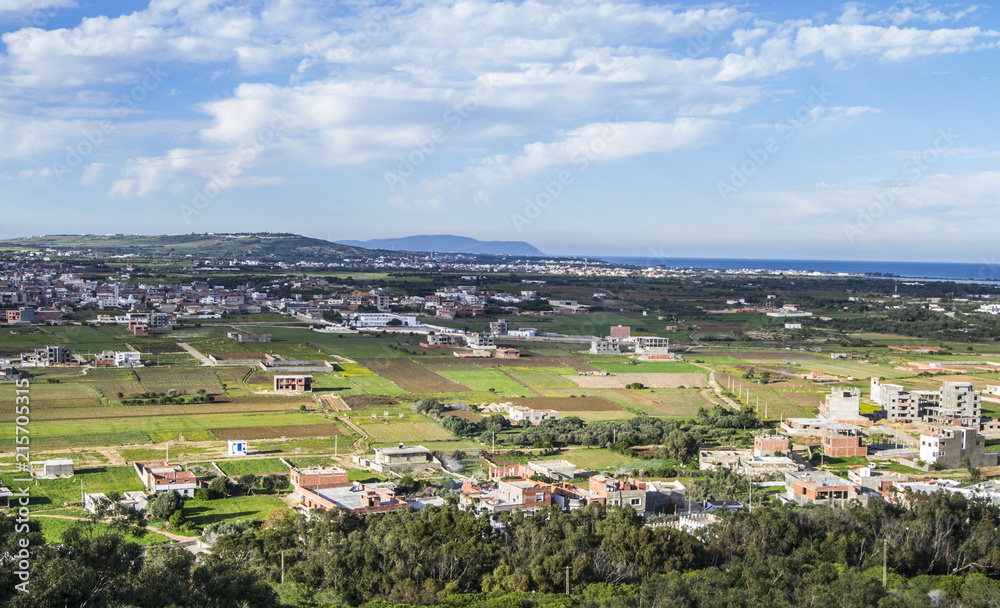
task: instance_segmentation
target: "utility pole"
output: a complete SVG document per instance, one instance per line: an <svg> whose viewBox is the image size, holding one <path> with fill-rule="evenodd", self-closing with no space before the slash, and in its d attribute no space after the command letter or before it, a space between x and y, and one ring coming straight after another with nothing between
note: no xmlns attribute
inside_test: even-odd
<svg viewBox="0 0 1000 608"><path fill-rule="evenodd" d="M338 455L339 447L339 435L335 435L335 457L339 456Z"/></svg>
<svg viewBox="0 0 1000 608"><path fill-rule="evenodd" d="M281 552L281 583L284 583L285 575L285 564L284 555L285 553L283 549Z"/></svg>
<svg viewBox="0 0 1000 608"><path fill-rule="evenodd" d="M83 480L81 477L80 481L81 491L81 506L83 507L85 504L85 499L83 485Z"/></svg>
<svg viewBox="0 0 1000 608"><path fill-rule="evenodd" d="M495 430L493 430L492 433L491 454L495 454Z"/></svg>
<svg viewBox="0 0 1000 608"><path fill-rule="evenodd" d="M566 595L570 595L570 566L565 566L565 589Z"/></svg>

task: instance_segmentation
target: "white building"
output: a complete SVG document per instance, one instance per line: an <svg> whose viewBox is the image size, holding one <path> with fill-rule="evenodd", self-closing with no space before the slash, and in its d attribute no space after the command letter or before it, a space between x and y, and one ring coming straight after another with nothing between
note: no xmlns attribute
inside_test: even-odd
<svg viewBox="0 0 1000 608"><path fill-rule="evenodd" d="M558 410L544 409L537 410L522 406L512 405L508 407L508 417L513 424L525 420L532 424L536 425L547 419L558 420L559 416Z"/></svg>
<svg viewBox="0 0 1000 608"><path fill-rule="evenodd" d="M834 388L830 394L826 395L825 402L821 405L819 415L824 418L837 421L851 421L861 419L860 408L860 389L854 388L845 389L841 388Z"/></svg>
<svg viewBox="0 0 1000 608"><path fill-rule="evenodd" d="M114 353L115 357L115 366L120 368L127 367L142 367L141 357L141 353L133 351L117 351Z"/></svg>
<svg viewBox="0 0 1000 608"><path fill-rule="evenodd" d="M227 454L230 456L245 456L248 452L246 440L228 440L227 445Z"/></svg>
<svg viewBox="0 0 1000 608"><path fill-rule="evenodd" d="M519 329L514 329L508 330L507 337L523 338L521 339L533 338L536 336L537 330L534 328L521 328Z"/></svg>
<svg viewBox="0 0 1000 608"><path fill-rule="evenodd" d="M620 354L620 351L617 345L608 340L600 339L591 341L590 354Z"/></svg>
<svg viewBox="0 0 1000 608"><path fill-rule="evenodd" d="M415 316L400 315L389 313L356 313L352 319L354 325L358 327L386 327L394 319L400 321L401 325L407 327L414 327L420 325Z"/></svg>

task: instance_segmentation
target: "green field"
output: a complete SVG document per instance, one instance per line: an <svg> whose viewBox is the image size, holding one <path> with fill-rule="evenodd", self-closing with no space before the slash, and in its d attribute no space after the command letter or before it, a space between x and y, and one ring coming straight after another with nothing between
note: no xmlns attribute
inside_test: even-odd
<svg viewBox="0 0 1000 608"><path fill-rule="evenodd" d="M254 459L223 461L217 461L216 463L221 470L227 475L263 474L287 472L289 468L276 458L266 458L264 459Z"/></svg>
<svg viewBox="0 0 1000 608"><path fill-rule="evenodd" d="M183 512L185 516L187 525L193 528L203 528L208 525L222 521L233 521L249 519L263 519L271 512L288 508L278 496L267 495L265 496L255 496L235 497L212 500L189 499L184 503Z"/></svg>
<svg viewBox="0 0 1000 608"><path fill-rule="evenodd" d="M535 388L572 388L576 386L567 379L562 377L562 375L574 375L578 372L570 368L537 368L515 367L508 370L513 377L530 387Z"/></svg>
<svg viewBox="0 0 1000 608"><path fill-rule="evenodd" d="M609 450L600 448L594 449L573 449L560 454L559 458L571 462L581 469L590 470L597 470L613 468L622 464L632 462L635 460Z"/></svg>
<svg viewBox="0 0 1000 608"><path fill-rule="evenodd" d="M96 467L77 470L72 478L58 479L38 479L33 481L29 487L32 510L46 510L62 508L67 504L81 505L81 481L83 493L99 493L135 491L144 491L144 487L134 469L129 466L125 467ZM4 487L12 489L24 487L23 483L12 481L22 476L17 473L4 473L2 477Z"/></svg>
<svg viewBox="0 0 1000 608"><path fill-rule="evenodd" d="M269 413L212 413L193 415L120 418L101 418L81 420L47 420L32 427L32 446L37 449L60 449L85 445L120 445L177 440L182 436L189 441L211 440L215 438L208 430L215 428L284 426L291 425L324 424L329 422L314 413L289 412ZM13 426L4 424L5 429L0 438L0 449L11 450L13 445Z"/></svg>
<svg viewBox="0 0 1000 608"><path fill-rule="evenodd" d="M490 392L490 389L494 389L496 395L504 397L526 397L532 394L530 390L518 382L510 378L500 371L492 368L483 368L476 370L446 370L439 368L435 368L436 373L478 392Z"/></svg>
<svg viewBox="0 0 1000 608"><path fill-rule="evenodd" d="M111 529L109 525L102 523L82 522L58 518L39 516L32 520L40 525L42 533L48 544L61 543L66 530L78 525L99 534ZM171 540L151 530L149 530L140 537L130 533L125 535L126 540L142 546L149 546L171 542Z"/></svg>
<svg viewBox="0 0 1000 608"><path fill-rule="evenodd" d="M704 369L692 364L684 362L659 362L637 361L633 365L621 360L611 361L596 359L588 359L588 363L602 370L612 373L704 373Z"/></svg>
<svg viewBox="0 0 1000 608"><path fill-rule="evenodd" d="M374 442L391 444L400 442L407 443L418 443L422 441L430 441L453 440L454 436L432 420L420 421L414 421L410 419L397 420L391 419L387 422L357 418L353 421L358 423L361 429L370 435Z"/></svg>

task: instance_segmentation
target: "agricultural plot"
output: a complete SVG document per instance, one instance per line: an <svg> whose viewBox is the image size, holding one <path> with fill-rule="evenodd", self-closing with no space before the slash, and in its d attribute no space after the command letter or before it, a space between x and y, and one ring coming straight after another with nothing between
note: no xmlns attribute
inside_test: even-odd
<svg viewBox="0 0 1000 608"><path fill-rule="evenodd" d="M699 408L711 406L701 395L701 389L688 389L659 389L648 391L623 391L637 400L640 404L640 408L646 415L663 418L696 419Z"/></svg>
<svg viewBox="0 0 1000 608"><path fill-rule="evenodd" d="M366 359L361 361L363 365L380 376L384 377L406 391L417 393L442 393L463 392L470 389L445 378L425 367L408 359Z"/></svg>
<svg viewBox="0 0 1000 608"><path fill-rule="evenodd" d="M583 388L597 388L601 389L616 388L625 388L630 384L639 383L646 387L653 388L706 387L704 373L618 373L612 376L566 376L566 379Z"/></svg>
<svg viewBox="0 0 1000 608"><path fill-rule="evenodd" d="M567 380L563 375L570 375L575 373L569 368L538 369L517 367L506 369L507 373L514 378L527 387L532 388L572 388L577 385Z"/></svg>
<svg viewBox="0 0 1000 608"><path fill-rule="evenodd" d="M146 392L145 388L137 381L135 374L131 370L113 369L88 369L85 376L80 377L78 381L92 387L100 392L106 398L116 398L119 392L126 398Z"/></svg>
<svg viewBox="0 0 1000 608"><path fill-rule="evenodd" d="M135 370L138 380L148 391L157 392L166 392L173 389L185 394L193 394L202 389L207 393L217 395L223 393L218 377L212 369L200 368L179 370L167 368L143 368Z"/></svg>
<svg viewBox="0 0 1000 608"><path fill-rule="evenodd" d="M660 362L636 361L631 364L621 360L613 361L593 360L589 362L595 367L601 370L616 374L623 373L682 373L686 374L690 373L699 374L704 373L703 369L690 363L682 362Z"/></svg>
<svg viewBox="0 0 1000 608"><path fill-rule="evenodd" d="M586 470L601 470L615 467L632 462L634 460L607 449L602 449L572 449L560 455L560 458L569 461L581 469Z"/></svg>
<svg viewBox="0 0 1000 608"><path fill-rule="evenodd" d="M58 408L54 409L42 408L35 410L32 419L37 420L78 420L113 417L120 418L136 418L166 416L213 414L232 413L297 411L302 404L314 405L311 400L271 398L273 399L243 399L220 403L159 405L115 406L93 406L77 408ZM5 418L0 414L0 421Z"/></svg>
<svg viewBox="0 0 1000 608"><path fill-rule="evenodd" d="M36 417L39 411L47 411L51 409L66 409L101 406L101 400L99 394L92 387L79 383L64 382L58 384L32 383L30 387L30 402L39 409L32 409ZM12 383L0 385L0 402L13 404L16 396L15 390L16 386Z"/></svg>
<svg viewBox="0 0 1000 608"><path fill-rule="evenodd" d="M176 440L183 436L187 441L209 440L214 438L209 429L224 428L239 425L249 427L266 427L280 425L326 423L324 419L314 414L298 412L264 413L236 413L228 412L191 415L174 415L126 418L121 417L80 420L50 420L32 428L32 446L38 449L60 449L83 446L111 446ZM13 445L13 431L11 425L3 425L11 430L0 435L0 449L11 450Z"/></svg>
<svg viewBox="0 0 1000 608"><path fill-rule="evenodd" d="M387 379L375 374L353 376L347 379L360 391L372 395L404 395L408 392L396 384Z"/></svg>
<svg viewBox="0 0 1000 608"><path fill-rule="evenodd" d="M477 424L483 417L475 412L459 410L454 410L443 413L442 416L449 416L461 418Z"/></svg>
<svg viewBox="0 0 1000 608"><path fill-rule="evenodd" d="M602 397L582 396L580 397L533 397L511 399L514 403L535 409L552 409L559 412L561 416L576 416L587 421L621 420L630 418L635 415L623 409L618 405L611 401Z"/></svg>
<svg viewBox="0 0 1000 608"><path fill-rule="evenodd" d="M337 423L320 423L316 424L286 425L280 426L261 426L214 428L210 430L219 440L242 439L248 440L309 437L331 437L335 435L345 435L349 434Z"/></svg>
<svg viewBox="0 0 1000 608"><path fill-rule="evenodd" d="M444 441L456 439L453 435L435 422L428 420L415 420L411 417L400 420L373 420L353 419L365 433L369 434L375 443L393 444L401 442L406 443L418 443L424 441Z"/></svg>
<svg viewBox="0 0 1000 608"><path fill-rule="evenodd" d="M229 461L221 461L217 462L218 467L227 475L239 475L254 474L261 475L273 473L287 473L289 468L276 458L267 458L259 459L249 459Z"/></svg>
<svg viewBox="0 0 1000 608"><path fill-rule="evenodd" d="M488 392L505 397L527 397L531 392L528 388L510 378L500 371L492 368L483 368L475 370L446 370L440 369L436 372L448 379L478 392Z"/></svg>

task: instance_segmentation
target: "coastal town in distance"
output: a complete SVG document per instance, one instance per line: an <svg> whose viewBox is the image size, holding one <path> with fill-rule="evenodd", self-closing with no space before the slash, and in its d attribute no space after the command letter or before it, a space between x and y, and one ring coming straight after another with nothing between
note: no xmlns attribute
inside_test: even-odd
<svg viewBox="0 0 1000 608"><path fill-rule="evenodd" d="M457 594L474 606L485 594L574 593L608 582L607 573L574 562L564 540L553 541L551 564L492 587L459 573L427 570L413 590L393 576L373 575L378 591L320 582L312 568L344 567L316 556L314 529L368 530L362 544L378 543L385 526L433 526L445 513L499 542L541 519L601 520L592 559L609 559L608 534L632 534L657 555L620 555L613 567L636 603L653 572L700 571L729 528L773 526L759 517L862 518L867 511L884 520L858 576L891 577L898 588L912 575L943 576L936 559L952 570L992 569L989 554L951 553L900 523L942 509L974 509L984 521L951 522L952 543L982 542L980 525L1000 516L1000 466L1000 287L989 282L957 282L794 271L729 271L628 266L593 260L371 250L284 234L207 234L164 237L118 235L43 237L0 242L0 378L9 417L0 500L50 548L107 533L148 551L178 550L197 563L251 550L263 598L272 587L287 605L346 605L379 599L420 604ZM469 556L486 578L515 575L514 566L483 548ZM427 533L437 542L474 543L461 526ZM297 533L266 541L277 530ZM931 562L910 561L909 549ZM400 548L382 546L383 560Z"/></svg>

